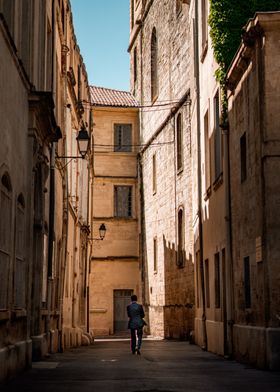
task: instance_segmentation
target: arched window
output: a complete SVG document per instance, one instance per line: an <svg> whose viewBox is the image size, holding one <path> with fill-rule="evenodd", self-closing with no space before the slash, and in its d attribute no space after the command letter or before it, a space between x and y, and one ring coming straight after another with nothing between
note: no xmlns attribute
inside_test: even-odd
<svg viewBox="0 0 280 392"><path fill-rule="evenodd" d="M0 309L6 309L8 300L8 292L9 270L11 259L11 253L12 223L11 225L12 217L12 190L11 181L8 173L7 172L2 175L1 179L0 188L0 217L1 215L0 224L0 274L1 278L0 293Z"/></svg>
<svg viewBox="0 0 280 392"><path fill-rule="evenodd" d="M177 170L181 170L183 165L183 154L182 135L182 116L180 112L177 117L176 123L176 127L177 145Z"/></svg>
<svg viewBox="0 0 280 392"><path fill-rule="evenodd" d="M134 48L133 57L133 65L134 79L134 83L136 83L137 79L137 48Z"/></svg>
<svg viewBox="0 0 280 392"><path fill-rule="evenodd" d="M15 260L14 285L14 304L16 308L26 308L26 261L25 248L26 250L25 241L25 202L23 194L20 194L17 199L16 217L15 228L16 235L15 252Z"/></svg>
<svg viewBox="0 0 280 392"><path fill-rule="evenodd" d="M185 243L184 230L184 212L183 208L180 208L178 212L178 244L177 263L178 267L183 267L184 265L184 247Z"/></svg>
<svg viewBox="0 0 280 392"><path fill-rule="evenodd" d="M157 29L153 28L151 40L151 100L153 103L156 99L158 95L158 50L157 35L156 30Z"/></svg>

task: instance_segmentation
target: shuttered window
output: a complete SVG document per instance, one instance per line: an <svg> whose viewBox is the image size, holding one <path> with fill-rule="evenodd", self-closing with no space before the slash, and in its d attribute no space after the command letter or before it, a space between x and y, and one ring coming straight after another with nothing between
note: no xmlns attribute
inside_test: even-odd
<svg viewBox="0 0 280 392"><path fill-rule="evenodd" d="M0 217L1 215L0 224L0 274L1 278L0 291L0 309L7 309L8 295L9 268L11 260L11 232L12 228L11 224L12 216L12 189L10 179L8 174L4 174L1 179L0 188Z"/></svg>
<svg viewBox="0 0 280 392"><path fill-rule="evenodd" d="M114 151L117 152L131 152L132 150L132 125L130 124L115 124L114 127Z"/></svg>
<svg viewBox="0 0 280 392"><path fill-rule="evenodd" d="M214 98L214 126L215 148L215 180L217 180L221 174L222 172L222 147L221 134L221 130L219 122L220 116L220 103L219 92L217 92Z"/></svg>
<svg viewBox="0 0 280 392"><path fill-rule="evenodd" d="M22 195L20 195L17 200L16 221L16 261L15 265L14 286L14 304L16 308L26 308L26 272L25 249L25 229L24 231L25 223L25 206L24 199Z"/></svg>
<svg viewBox="0 0 280 392"><path fill-rule="evenodd" d="M114 216L117 217L129 218L132 217L132 187L130 186L115 186L114 189L114 201L115 207Z"/></svg>

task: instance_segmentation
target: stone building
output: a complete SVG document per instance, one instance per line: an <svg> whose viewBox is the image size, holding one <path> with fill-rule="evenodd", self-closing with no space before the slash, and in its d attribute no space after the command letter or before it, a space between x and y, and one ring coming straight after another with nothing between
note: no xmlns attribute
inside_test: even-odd
<svg viewBox="0 0 280 392"><path fill-rule="evenodd" d="M139 260L139 212L137 156L139 148L138 105L130 93L126 92L92 86L90 87L92 109L94 121L93 185L92 194L92 244L90 270L89 302L90 314L89 325L95 336L112 334L127 331L127 316L126 307L130 302L130 296L134 294L141 296ZM102 242L98 233L101 224L105 224L106 236Z"/></svg>
<svg viewBox="0 0 280 392"><path fill-rule="evenodd" d="M280 187L279 176L280 164L279 125L280 121L278 108L280 85L278 66L280 59L279 43L280 35L279 27L280 13L259 13L247 24L240 49L237 53L227 74L229 109L229 145L230 175L232 222L232 239L234 307L233 342L233 350L235 358L252 363L260 367L265 367L275 370L280 368L280 324L279 320L280 298L279 294L280 280L279 254L280 232L279 197Z"/></svg>
<svg viewBox="0 0 280 392"><path fill-rule="evenodd" d="M131 59L131 90L140 104L140 129L139 174L141 217L141 234L140 261L142 271L143 300L149 315L150 334L163 337L186 338L193 328L194 302L194 277L192 207L192 147L190 124L190 99L191 43L189 38L192 33L188 1L137 1L130 1L131 13L131 22L129 50Z"/></svg>
<svg viewBox="0 0 280 392"><path fill-rule="evenodd" d="M31 364L31 359L41 359L45 354L81 341L82 330L85 330L85 310L85 289L87 283L87 237L89 233L87 200L88 165L84 162L75 166L59 156L68 154L77 155L76 147L69 147L77 135L77 131L87 122L90 128L90 115L81 107L81 101L88 98L86 73L73 30L69 0L39 2L30 0L23 2L0 0L0 37L1 53L0 76L1 101L0 112L1 133L0 160L1 194L0 201L0 271L2 284L0 290L0 381L4 380ZM71 181L80 182L77 186L70 189ZM70 321L66 318L71 312L76 314ZM71 197L76 201L73 213ZM67 338L68 330L72 333L72 340ZM67 293L65 281L69 285Z"/></svg>
<svg viewBox="0 0 280 392"><path fill-rule="evenodd" d="M61 348L76 346L90 339L88 321L89 317L88 308L88 296L89 246L88 237L90 233L90 208L91 204L90 185L92 171L91 164L91 144L88 154L82 159L78 149L77 138L80 131L88 130L90 139L92 128L92 115L87 104L89 100L89 89L86 70L74 32L70 3L66 1L60 1L61 12L56 25L56 49L59 54L57 58L57 110L62 130L62 140L56 145L55 162L56 189L57 191L55 225L56 231L54 241L54 255L59 269L55 273L59 282L59 293L57 297L60 308L59 330L61 335Z"/></svg>
<svg viewBox="0 0 280 392"><path fill-rule="evenodd" d="M215 78L215 72L218 67L214 59L208 23L210 3L205 0L190 3L194 26L193 45L194 49L193 62L192 102L193 110L192 125L193 155L193 208L194 238L195 276L196 296L195 335L196 343L208 350L222 355L229 354L231 347L231 330L228 321L232 319L231 310L230 270L229 229L228 180L228 169L226 155L226 135L222 134L221 123L221 96L220 87Z"/></svg>

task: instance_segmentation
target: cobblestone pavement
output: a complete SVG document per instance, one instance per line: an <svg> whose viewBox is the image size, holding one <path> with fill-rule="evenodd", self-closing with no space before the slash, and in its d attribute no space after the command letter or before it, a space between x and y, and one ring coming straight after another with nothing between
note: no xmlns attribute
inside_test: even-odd
<svg viewBox="0 0 280 392"><path fill-rule="evenodd" d="M264 392L280 392L280 372L272 372L257 370L247 365L237 363L203 351L198 347L185 342L169 341L144 341L141 356L132 355L129 350L129 340L111 341L96 341L92 346L73 349L61 354L52 355L47 361L33 363L33 368L16 378L5 386L0 387L0 391L41 392L169 392L194 391L225 392L229 391Z"/></svg>

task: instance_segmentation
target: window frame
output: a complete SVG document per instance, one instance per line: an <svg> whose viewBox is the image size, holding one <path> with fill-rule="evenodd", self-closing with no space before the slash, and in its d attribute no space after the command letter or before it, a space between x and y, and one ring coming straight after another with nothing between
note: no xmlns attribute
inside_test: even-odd
<svg viewBox="0 0 280 392"><path fill-rule="evenodd" d="M243 263L244 283L244 305L245 309L250 309L252 304L251 287L251 275L250 262L250 258L251 257L247 256L243 258Z"/></svg>
<svg viewBox="0 0 280 392"><path fill-rule="evenodd" d="M13 300L15 308L20 309L26 309L26 295L27 291L26 280L27 278L25 246L25 218L26 220L25 211L25 203L24 199L23 194L20 194L17 199L16 208L15 237L15 259L14 280L15 284L13 292L14 292L14 300ZM23 231L20 240L20 221L22 218L22 227ZM18 280L18 276L20 281L21 285L17 284ZM19 288L21 290L18 292Z"/></svg>
<svg viewBox="0 0 280 392"><path fill-rule="evenodd" d="M222 136L220 124L220 95L219 90L217 90L213 100L213 104L214 126L214 165L215 183L218 181L221 176L223 172L222 163Z"/></svg>
<svg viewBox="0 0 280 392"><path fill-rule="evenodd" d="M132 219L133 217L133 186L131 185L114 185L114 218L127 219ZM128 207L127 208L127 213L123 213L119 208L119 197L121 197L118 193L121 189L125 189L123 188L127 188L128 193L127 196L127 201L126 199L127 206L122 206L122 208ZM121 196L124 197L124 196L125 195Z"/></svg>
<svg viewBox="0 0 280 392"><path fill-rule="evenodd" d="M152 31L151 38L151 49L150 47L151 55L151 103L155 102L158 97L159 92L158 79L158 44L157 31L155 27L154 26Z"/></svg>
<svg viewBox="0 0 280 392"><path fill-rule="evenodd" d="M153 239L153 261L154 261L153 265L154 269L154 273L157 273L158 271L158 243L156 235Z"/></svg>
<svg viewBox="0 0 280 392"><path fill-rule="evenodd" d="M184 249L185 251L185 216L184 209L185 208L181 207L178 209L177 218L178 218L177 225L178 234L177 255L177 265L179 268L183 268L185 264Z"/></svg>
<svg viewBox="0 0 280 392"><path fill-rule="evenodd" d="M115 123L113 124L114 132L114 136L113 134L114 142L114 152L129 153L133 151L132 145L133 141L133 124L131 123ZM125 128L130 131L128 135L129 143L130 144L125 144L124 142L126 137L125 134Z"/></svg>
<svg viewBox="0 0 280 392"><path fill-rule="evenodd" d="M176 142L177 162L177 173L179 173L183 171L183 128L182 113L178 113L177 117L176 118Z"/></svg>
<svg viewBox="0 0 280 392"><path fill-rule="evenodd" d="M0 302L0 311L7 310L8 306L9 296L9 275L11 266L12 258L12 233L13 227L12 223L13 215L13 193L11 180L8 172L4 172L1 177L0 186L0 213L2 218L3 218L2 209L6 211L6 219L2 219L0 223L0 235L2 239L2 229L8 236L1 242L0 240L0 253L7 257L6 266L3 262L3 268L6 267L5 270L1 270L2 285L3 295L3 299L0 299L3 303ZM2 193L8 202L8 210L6 203L2 203ZM1 227L1 222L5 227L6 228ZM9 227L7 227L7 222L8 220ZM1 265L1 257L0 259L0 267Z"/></svg>
<svg viewBox="0 0 280 392"><path fill-rule="evenodd" d="M242 136L240 138L240 179L241 183L245 182L247 178L247 141L246 132L244 132Z"/></svg>
<svg viewBox="0 0 280 392"><path fill-rule="evenodd" d="M156 152L152 157L152 190L154 196L157 192L157 169Z"/></svg>

